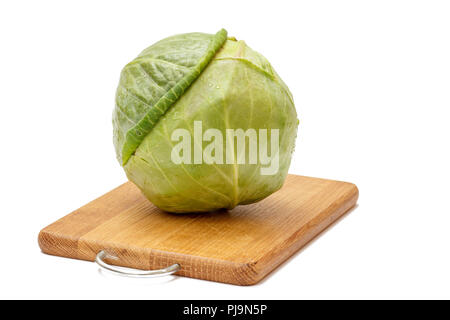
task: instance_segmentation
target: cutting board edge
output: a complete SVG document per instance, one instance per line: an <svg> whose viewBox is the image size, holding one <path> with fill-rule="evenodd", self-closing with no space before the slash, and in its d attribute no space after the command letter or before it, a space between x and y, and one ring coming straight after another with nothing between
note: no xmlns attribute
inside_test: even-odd
<svg viewBox="0 0 450 320"><path fill-rule="evenodd" d="M198 256L189 256L189 259L196 265L201 265L201 267L192 267L187 270L183 262L188 255L160 250L150 249L154 255L157 252L159 256L158 260L167 261L167 265L161 265L156 268L163 268L175 263L179 263L182 267L175 275L199 279L243 286L253 285L260 281L265 275L257 274L253 266L256 262L236 262L214 258ZM38 241L41 251L45 254L67 258L94 262L96 254L93 250L91 254L79 254L76 248L78 247L78 240L65 237L60 234L50 232L43 229L39 234ZM136 266L136 260L132 265L126 261L123 257L116 260L106 260L106 262L113 265L144 270L150 269L147 265ZM208 269L221 270L214 273L208 273ZM207 270L199 272L199 269ZM192 263L186 265L192 265Z"/></svg>

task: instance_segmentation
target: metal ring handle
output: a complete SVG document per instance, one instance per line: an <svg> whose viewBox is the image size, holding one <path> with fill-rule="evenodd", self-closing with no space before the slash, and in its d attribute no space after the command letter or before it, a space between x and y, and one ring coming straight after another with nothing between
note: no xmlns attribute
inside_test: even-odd
<svg viewBox="0 0 450 320"><path fill-rule="evenodd" d="M180 264L174 264L168 267L162 269L152 270L141 270L126 268L126 269L131 271L126 271L121 267L117 267L106 263L103 259L108 258L115 259L119 259L114 256L109 254L103 250L97 254L95 261L100 267L107 270L117 274L122 275L136 277L158 277L170 275L180 270Z"/></svg>

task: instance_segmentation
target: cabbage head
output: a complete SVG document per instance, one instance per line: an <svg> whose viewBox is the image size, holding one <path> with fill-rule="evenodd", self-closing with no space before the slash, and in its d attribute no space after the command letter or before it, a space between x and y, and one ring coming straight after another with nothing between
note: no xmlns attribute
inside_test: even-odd
<svg viewBox="0 0 450 320"><path fill-rule="evenodd" d="M113 114L114 142L117 157L127 176L153 204L166 211L178 213L211 211L223 208L231 209L239 205L257 202L281 188L286 177L294 147L298 123L297 116L291 93L269 63L262 55L248 47L245 42L228 37L224 29L215 34L191 33L176 35L162 40L147 48L123 68L116 94L115 108Z"/></svg>

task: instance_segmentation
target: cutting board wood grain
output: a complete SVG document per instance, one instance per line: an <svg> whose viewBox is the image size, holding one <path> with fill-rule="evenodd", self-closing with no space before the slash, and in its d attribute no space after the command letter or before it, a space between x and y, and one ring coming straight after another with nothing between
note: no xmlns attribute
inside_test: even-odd
<svg viewBox="0 0 450 320"><path fill-rule="evenodd" d="M134 184L127 182L41 230L38 240L43 253L65 257L93 261L99 251L103 250L119 258L107 262L116 265L140 269L159 269L177 263L182 267L176 275L240 285L250 285L258 282L356 204L358 193L357 187L350 183L293 175L289 175L282 189L260 202L250 205L240 206L230 211L223 210L211 213L179 215L167 213L158 209L143 196Z"/></svg>

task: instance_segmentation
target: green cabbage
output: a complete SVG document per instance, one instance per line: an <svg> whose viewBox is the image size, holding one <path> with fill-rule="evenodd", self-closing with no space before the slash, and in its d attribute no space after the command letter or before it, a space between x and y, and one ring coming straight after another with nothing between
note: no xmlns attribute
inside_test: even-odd
<svg viewBox="0 0 450 320"><path fill-rule="evenodd" d="M257 202L281 188L287 174L295 142L298 121L291 93L264 57L251 49L242 41L227 37L227 32L223 29L214 35L199 33L181 34L164 39L147 48L135 59L123 68L116 94L116 103L113 115L114 141L117 157L129 179L134 182L147 198L158 207L169 212L203 212ZM180 149L183 136L176 133L190 133L193 138L185 149ZM251 145L250 139L255 136L260 139L258 144ZM186 162L200 154L201 160ZM234 129L244 141L227 129ZM252 135L249 129L255 130L256 135ZM224 139L219 143L218 134ZM276 160L277 164L268 169ZM174 161L174 154L179 156Z"/></svg>

